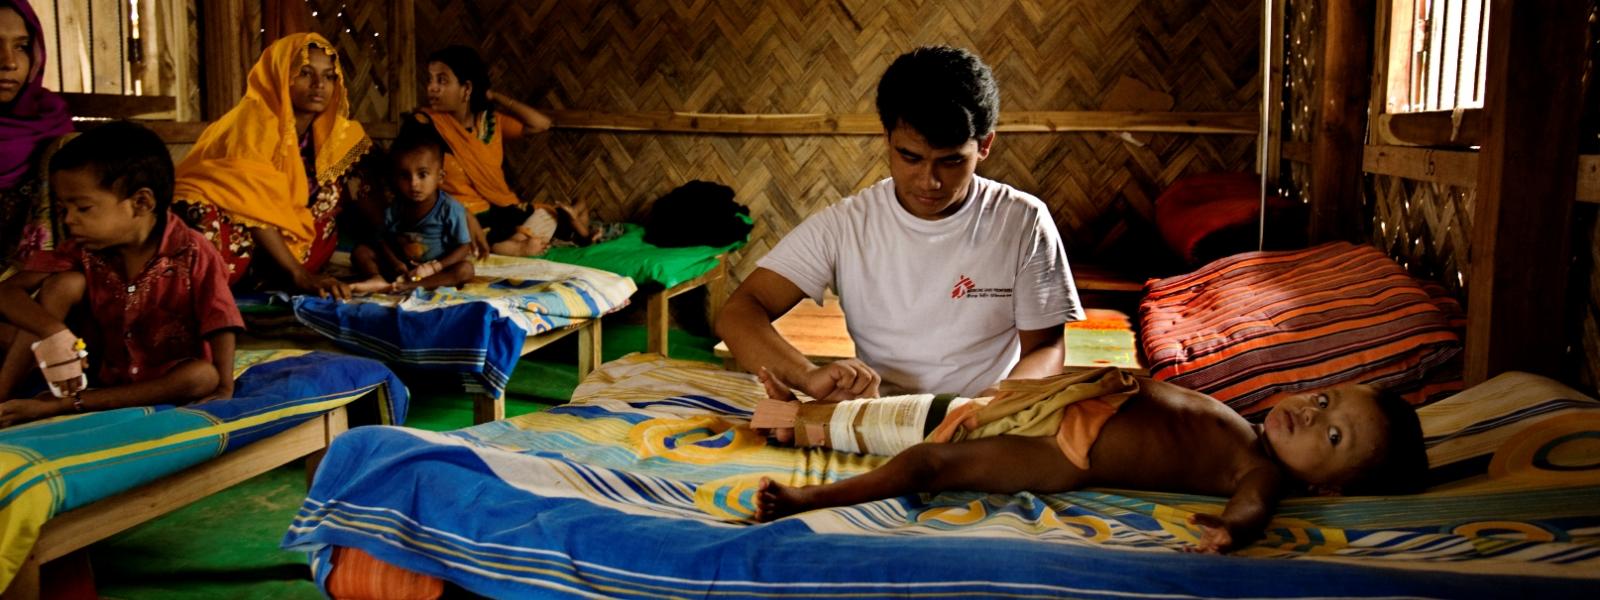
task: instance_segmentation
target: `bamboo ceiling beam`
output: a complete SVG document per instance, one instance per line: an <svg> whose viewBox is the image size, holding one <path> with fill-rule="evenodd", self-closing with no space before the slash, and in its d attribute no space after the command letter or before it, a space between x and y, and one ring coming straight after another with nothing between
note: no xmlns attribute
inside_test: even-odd
<svg viewBox="0 0 1600 600"><path fill-rule="evenodd" d="M581 110L555 109L543 111L553 119L555 128L660 133L684 133L753 135L883 135L883 129L877 115L864 113L844 114L819 113L807 114L751 114L656 112L611 113ZM1033 111L1002 113L997 131L1011 133L1095 132L1121 131L1167 133L1253 135L1257 132L1256 113L1195 112L1078 111Z"/></svg>

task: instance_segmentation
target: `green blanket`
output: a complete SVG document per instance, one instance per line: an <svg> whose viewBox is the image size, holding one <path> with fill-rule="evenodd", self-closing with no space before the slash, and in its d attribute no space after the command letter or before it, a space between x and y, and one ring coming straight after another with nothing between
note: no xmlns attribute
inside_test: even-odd
<svg viewBox="0 0 1600 600"><path fill-rule="evenodd" d="M663 248L646 243L643 239L645 229L638 224L624 223L625 233L618 238L584 248L552 248L539 258L598 269L630 277L642 288L654 283L669 288L704 274L717 264L717 256L743 246L744 241L717 248L702 246L675 248Z"/></svg>

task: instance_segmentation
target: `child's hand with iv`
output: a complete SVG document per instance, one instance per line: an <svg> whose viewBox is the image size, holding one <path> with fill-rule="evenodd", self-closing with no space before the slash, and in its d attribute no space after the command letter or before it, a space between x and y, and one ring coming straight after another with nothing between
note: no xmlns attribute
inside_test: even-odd
<svg viewBox="0 0 1600 600"><path fill-rule="evenodd" d="M87 365L87 354L84 341L69 329L65 328L32 344L31 348L52 394L60 399L80 392L87 388L87 378L84 370Z"/></svg>

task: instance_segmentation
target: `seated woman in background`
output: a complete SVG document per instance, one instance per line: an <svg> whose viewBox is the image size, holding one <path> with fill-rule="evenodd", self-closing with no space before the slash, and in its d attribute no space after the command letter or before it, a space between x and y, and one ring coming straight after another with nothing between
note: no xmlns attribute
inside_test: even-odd
<svg viewBox="0 0 1600 600"><path fill-rule="evenodd" d="M371 232L381 223L382 202L372 197L374 191L364 159L372 143L359 123L348 118L348 103L334 46L314 32L287 35L267 47L249 73L246 93L237 106L207 128L178 168L175 211L213 242L225 257L231 284L283 286L298 292L349 298L349 285L320 272L337 246L336 217L347 202L354 204ZM252 260L264 253L264 261Z"/></svg>
<svg viewBox="0 0 1600 600"><path fill-rule="evenodd" d="M552 121L537 110L491 90L487 67L476 51L464 46L451 46L430 54L427 60L427 113L451 150L445 157L445 177L441 187L480 219L471 225L477 254L492 253L513 256L535 256L543 253L554 241L565 240L582 246L599 240L599 233L590 227L587 207L523 203L507 184L504 169L504 140L550 129Z"/></svg>
<svg viewBox="0 0 1600 600"><path fill-rule="evenodd" d="M43 87L46 54L39 20L26 0L0 0L0 280L9 278L32 253L53 248L59 232L55 226L41 160L42 153L56 139L73 131L66 104L61 97Z"/></svg>

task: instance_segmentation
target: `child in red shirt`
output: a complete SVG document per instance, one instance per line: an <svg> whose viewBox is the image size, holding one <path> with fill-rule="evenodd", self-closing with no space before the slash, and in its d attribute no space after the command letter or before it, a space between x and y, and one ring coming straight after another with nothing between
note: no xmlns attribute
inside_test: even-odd
<svg viewBox="0 0 1600 600"><path fill-rule="evenodd" d="M33 399L14 399L0 403L0 427L68 413L157 404L179 404L231 396L235 332L244 325L228 286L222 257L210 242L169 213L174 179L171 157L160 137L138 125L118 121L79 135L55 154L48 169L54 200L70 239L52 252L35 253L17 276L0 283L0 315L17 327L0 341L7 344L5 363L0 368L0 398L8 398L34 364L42 364L46 380L58 393L45 392ZM82 329L99 389L85 390L79 380L78 338L65 324L67 313L80 305L88 321Z"/></svg>

